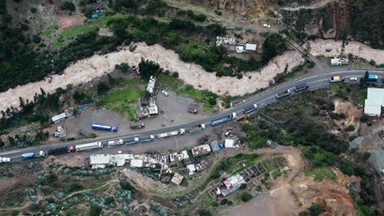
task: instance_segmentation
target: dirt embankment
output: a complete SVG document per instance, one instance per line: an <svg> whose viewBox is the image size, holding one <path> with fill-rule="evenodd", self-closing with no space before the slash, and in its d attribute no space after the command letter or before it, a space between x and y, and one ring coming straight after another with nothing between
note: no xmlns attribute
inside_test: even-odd
<svg viewBox="0 0 384 216"><path fill-rule="evenodd" d="M178 55L174 51L166 49L159 45L148 46L144 43L138 43L137 49L132 53L125 47L118 51L103 55L95 55L89 58L77 61L64 70L63 75L54 75L51 83L43 81L31 83L11 89L6 92L0 94L2 101L0 105L0 110L4 110L9 106L19 107L19 97L30 100L32 100L35 93L40 93L40 88L42 88L47 92L54 92L58 87L65 88L69 84L76 85L80 83L91 81L93 79L101 76L114 70L116 64L127 62L130 66L138 65L142 58L151 60L157 62L166 70L179 73L179 78L198 89L205 89L221 95L226 94L233 96L242 95L256 91L257 89L267 87L276 75L284 71L286 64L290 70L301 63L302 55L295 51L290 51L282 55L275 58L265 67L262 70L248 73L241 79L234 77L218 77L213 73L206 72L201 66L191 63L186 63L180 60Z"/></svg>
<svg viewBox="0 0 384 216"><path fill-rule="evenodd" d="M286 158L288 163L291 168L291 172L287 178L278 179L274 182L271 190L265 192L260 196L243 205L230 208L222 211L222 215L234 215L239 216L254 215L255 212L260 212L260 215L297 215L308 208L314 203L324 206L325 212L321 215L344 215L353 216L355 213L353 202L344 184L349 181L349 177L345 176L339 171L333 170L337 177L335 181L327 179L320 181L315 181L313 177L304 175L304 163L300 151L293 147L280 146L276 149L261 149L256 152L260 154L283 154Z"/></svg>
<svg viewBox="0 0 384 216"><path fill-rule="evenodd" d="M373 60L378 64L384 64L384 50L374 49L360 42L356 41L349 41L345 46L344 54L346 55L351 54L364 59L368 61ZM310 51L312 55L317 56L321 55L327 57L331 57L340 55L342 47L342 41L328 40L318 39L314 41L310 41L310 45L311 49ZM329 52L327 52L326 49L333 49Z"/></svg>

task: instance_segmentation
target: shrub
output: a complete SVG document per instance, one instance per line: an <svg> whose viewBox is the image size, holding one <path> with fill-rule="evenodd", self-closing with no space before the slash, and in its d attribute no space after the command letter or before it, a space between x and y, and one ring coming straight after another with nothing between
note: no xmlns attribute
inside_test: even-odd
<svg viewBox="0 0 384 216"><path fill-rule="evenodd" d="M370 117L366 114L364 114L360 117L360 121L363 122L368 122L369 118Z"/></svg>
<svg viewBox="0 0 384 216"><path fill-rule="evenodd" d="M215 98L214 97L210 97L208 100L209 104L213 106L217 104L217 102Z"/></svg>
<svg viewBox="0 0 384 216"><path fill-rule="evenodd" d="M61 10L64 10L75 11L76 7L75 6L72 2L66 1L67 2L63 2L63 3L60 7Z"/></svg>
<svg viewBox="0 0 384 216"><path fill-rule="evenodd" d="M349 127L346 128L347 131L354 131L355 130L355 126L351 124L347 126Z"/></svg>
<svg viewBox="0 0 384 216"><path fill-rule="evenodd" d="M253 198L251 194L247 192L245 192L241 194L240 198L243 202L247 202Z"/></svg>

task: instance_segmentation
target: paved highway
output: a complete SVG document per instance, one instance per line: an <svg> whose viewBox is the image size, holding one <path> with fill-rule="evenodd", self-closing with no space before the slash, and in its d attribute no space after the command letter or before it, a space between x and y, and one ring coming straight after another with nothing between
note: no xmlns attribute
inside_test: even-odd
<svg viewBox="0 0 384 216"><path fill-rule="evenodd" d="M107 138L103 138L83 140L47 145L37 146L9 151L0 154L3 157L10 157L12 161L21 161L21 154L31 152L46 151L51 148L67 146L99 141L102 142L118 138L127 139L134 137L138 137L146 135L152 135L177 130L181 128L188 128L196 125L205 123L207 127L209 127L209 123L214 120L224 117L236 112L238 116L243 115L245 109L247 109L253 106L253 104L258 104L259 108L265 107L267 105L276 102L275 95L288 89L291 89L291 96L297 94L292 90L296 86L305 83L309 85L309 90L314 90L331 85L328 79L332 76L345 76L345 82L352 82L348 79L355 76L359 78L364 76L366 70L347 70L349 71L335 72L317 75L299 79L271 88L253 97L241 104L225 111L202 119L175 126L147 131L139 133L114 136ZM384 76L384 71L369 71L372 73L379 75L380 79ZM146 143L137 143L141 145Z"/></svg>

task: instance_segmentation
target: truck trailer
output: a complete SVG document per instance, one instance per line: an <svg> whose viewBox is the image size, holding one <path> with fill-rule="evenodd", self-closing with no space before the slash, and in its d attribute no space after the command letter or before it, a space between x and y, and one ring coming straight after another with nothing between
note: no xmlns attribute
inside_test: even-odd
<svg viewBox="0 0 384 216"><path fill-rule="evenodd" d="M377 81L378 79L378 75L372 74L368 74L367 80L370 81Z"/></svg>
<svg viewBox="0 0 384 216"><path fill-rule="evenodd" d="M139 140L141 142L149 142L155 139L155 136L153 135L147 135L149 136L140 137Z"/></svg>
<svg viewBox="0 0 384 216"><path fill-rule="evenodd" d="M235 112L233 113L232 114L220 119L215 120L211 122L211 126L216 126L223 123L227 122L235 118L236 118L236 114Z"/></svg>
<svg viewBox="0 0 384 216"><path fill-rule="evenodd" d="M92 124L92 129L100 130L109 131L117 132L118 128L117 126L99 125L101 124Z"/></svg>
<svg viewBox="0 0 384 216"><path fill-rule="evenodd" d="M185 133L185 129L180 129L178 130L169 132L163 133L157 135L157 138L166 138L168 137L180 135Z"/></svg>
<svg viewBox="0 0 384 216"><path fill-rule="evenodd" d="M29 159L41 157L44 157L45 155L44 151L40 151L37 153L33 152L25 153L21 155L22 159L26 160Z"/></svg>
<svg viewBox="0 0 384 216"><path fill-rule="evenodd" d="M48 150L48 155L54 155L67 153L69 152L69 148L65 146L64 147L60 147L54 148Z"/></svg>
<svg viewBox="0 0 384 216"><path fill-rule="evenodd" d="M258 105L257 104L253 104L252 107L250 107L246 109L245 108L244 114L248 114L254 111L258 108Z"/></svg>
<svg viewBox="0 0 384 216"><path fill-rule="evenodd" d="M107 145L110 149L110 147L114 147L115 146L124 144L124 143L123 139L114 139L116 140L111 140L107 142Z"/></svg>
<svg viewBox="0 0 384 216"><path fill-rule="evenodd" d="M141 129L145 127L145 124L143 123L139 124L131 124L130 127L132 129Z"/></svg>
<svg viewBox="0 0 384 216"><path fill-rule="evenodd" d="M284 91L276 94L276 99L279 99L289 96L291 92L290 91L289 89L288 89Z"/></svg>
<svg viewBox="0 0 384 216"><path fill-rule="evenodd" d="M125 145L129 145L137 143L140 141L139 138L135 137L134 138L126 139L125 138L124 143Z"/></svg>
<svg viewBox="0 0 384 216"><path fill-rule="evenodd" d="M302 84L297 86L296 85L294 91L297 92L303 91L309 88L309 85L305 83L306 84Z"/></svg>
<svg viewBox="0 0 384 216"><path fill-rule="evenodd" d="M103 148L103 144L100 142L94 142L90 143L77 145L75 146L76 150L77 151L81 151L93 149L99 148Z"/></svg>
<svg viewBox="0 0 384 216"><path fill-rule="evenodd" d="M201 125L197 125L192 127L188 129L187 128L188 133L191 133L189 134L204 130L205 128L206 130L206 128L205 124L199 124Z"/></svg>

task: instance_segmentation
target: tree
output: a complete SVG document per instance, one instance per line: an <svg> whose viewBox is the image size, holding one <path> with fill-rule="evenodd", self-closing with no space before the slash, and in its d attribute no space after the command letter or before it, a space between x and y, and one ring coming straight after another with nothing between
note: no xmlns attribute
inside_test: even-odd
<svg viewBox="0 0 384 216"><path fill-rule="evenodd" d="M240 198L243 202L247 202L253 198L253 197L250 193L246 192L243 192L240 197Z"/></svg>
<svg viewBox="0 0 384 216"><path fill-rule="evenodd" d="M89 216L97 216L101 215L102 211L102 208L100 206L96 205L92 204L94 205L91 205L90 209Z"/></svg>
<svg viewBox="0 0 384 216"><path fill-rule="evenodd" d="M209 104L213 106L217 104L216 98L212 97L211 96L208 100Z"/></svg>
<svg viewBox="0 0 384 216"><path fill-rule="evenodd" d="M275 33L276 34L272 34L267 37L263 44L262 57L262 62L264 65L268 63L270 60L278 55L282 54L287 48L287 47L284 40L282 39L280 35Z"/></svg>
<svg viewBox="0 0 384 216"><path fill-rule="evenodd" d="M162 72L163 71L159 64L156 63L152 61L146 60L145 61L142 57L140 64L139 62L139 69L141 78L146 79L144 80L149 80L150 76L156 75Z"/></svg>
<svg viewBox="0 0 384 216"><path fill-rule="evenodd" d="M201 209L197 210L197 212L198 216L212 216L212 213L207 209Z"/></svg>
<svg viewBox="0 0 384 216"><path fill-rule="evenodd" d="M32 36L32 40L35 44L39 44L41 41L41 40L40 36L36 35L34 35Z"/></svg>
<svg viewBox="0 0 384 216"><path fill-rule="evenodd" d="M65 3L64 1L60 7L61 10L64 10L75 11L76 9L75 5L71 2L67 1L65 1Z"/></svg>
<svg viewBox="0 0 384 216"><path fill-rule="evenodd" d="M109 86L101 82L101 84L100 82L97 88L97 94L100 95L104 94L105 93L109 90Z"/></svg>

